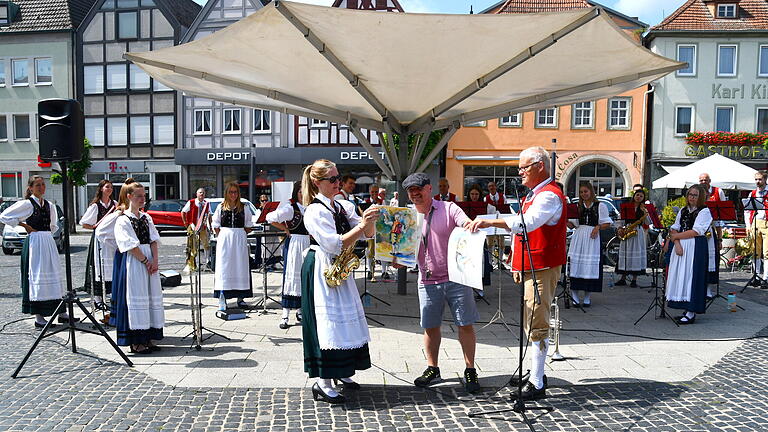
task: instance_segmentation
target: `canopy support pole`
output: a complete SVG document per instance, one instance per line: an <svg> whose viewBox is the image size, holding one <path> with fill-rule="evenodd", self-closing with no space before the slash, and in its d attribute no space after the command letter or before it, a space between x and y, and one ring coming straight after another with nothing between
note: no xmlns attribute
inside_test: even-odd
<svg viewBox="0 0 768 432"><path fill-rule="evenodd" d="M401 175L400 164L398 155L394 145L394 137L395 133L389 125L388 123L384 122L384 127L386 136L386 140L383 139L383 134L380 134L382 146L383 146L391 164L396 177L400 179ZM395 177L389 177L393 180L395 180Z"/></svg>
<svg viewBox="0 0 768 432"><path fill-rule="evenodd" d="M350 129L357 140L366 150L386 176L393 178L394 174L387 162L383 160L376 149L371 144L365 135L357 125L357 120L352 120L349 124Z"/></svg>
<svg viewBox="0 0 768 432"><path fill-rule="evenodd" d="M398 161L400 165L400 172L396 180L398 195L398 206L405 206L408 199L407 191L404 189L403 184L404 179L410 174L408 170L408 164L409 160L408 155L408 141L409 135L405 133L399 133L399 142ZM407 268L403 267L403 268L398 269L397 286L397 295L407 295L407 277L408 275ZM394 139L392 139L392 143L394 146Z"/></svg>
<svg viewBox="0 0 768 432"><path fill-rule="evenodd" d="M416 172L423 172L429 165L446 146L449 141L452 137L458 130L462 125L457 121L449 127L438 143L419 166L416 170ZM418 160L418 155L415 155L415 160Z"/></svg>

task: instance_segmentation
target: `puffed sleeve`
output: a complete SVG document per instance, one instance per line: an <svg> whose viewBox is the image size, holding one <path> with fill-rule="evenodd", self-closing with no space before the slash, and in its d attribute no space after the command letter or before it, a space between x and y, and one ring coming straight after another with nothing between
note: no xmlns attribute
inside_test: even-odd
<svg viewBox="0 0 768 432"><path fill-rule="evenodd" d="M270 213L266 217L266 221L270 223L278 223L287 221L293 219L294 213L293 206L289 203L285 202L280 204L278 208Z"/></svg>
<svg viewBox="0 0 768 432"><path fill-rule="evenodd" d="M160 236L158 231L156 228L152 218L149 214L143 213L143 214L146 218L148 222L150 239L150 242L157 242L159 245Z"/></svg>
<svg viewBox="0 0 768 432"><path fill-rule="evenodd" d="M676 216L675 221L670 227L670 230L680 231L680 222L682 209L680 210L679 210Z"/></svg>
<svg viewBox="0 0 768 432"><path fill-rule="evenodd" d="M704 235L710 229L713 219L710 212L709 208L704 208L698 214L694 223L693 229L700 235Z"/></svg>
<svg viewBox="0 0 768 432"><path fill-rule="evenodd" d="M97 209L98 204L94 203L89 205L86 211L80 220L78 224L82 226L86 224L91 225L95 225L98 220L98 207Z"/></svg>
<svg viewBox="0 0 768 432"><path fill-rule="evenodd" d="M115 211L107 215L103 219L96 228L96 238L103 243L109 241L114 242L114 228L116 220L122 213L119 211Z"/></svg>
<svg viewBox="0 0 768 432"><path fill-rule="evenodd" d="M331 213L321 204L311 204L306 208L304 220L305 226L308 232L318 244L321 250L330 255L338 255L341 253L342 245L341 235L336 233L336 227Z"/></svg>
<svg viewBox="0 0 768 432"><path fill-rule="evenodd" d="M253 216L254 216L249 206L244 206L244 227L246 228L250 228L254 226L253 221Z"/></svg>
<svg viewBox="0 0 768 432"><path fill-rule="evenodd" d="M27 199L16 202L0 214L0 222L13 227L17 226L22 221L26 220L33 212L33 207L31 202Z"/></svg>
<svg viewBox="0 0 768 432"><path fill-rule="evenodd" d="M49 206L50 210L50 216L51 214L50 222L49 226L52 233L56 231L58 228L58 219L59 217L57 209L55 205L49 201L46 201Z"/></svg>
<svg viewBox="0 0 768 432"><path fill-rule="evenodd" d="M124 215L116 219L114 226L114 235L117 246L120 252L124 253L139 246L140 242L136 235L132 225L128 216Z"/></svg>
<svg viewBox="0 0 768 432"><path fill-rule="evenodd" d="M606 204L600 202L598 208L598 223L600 224L611 223L613 222L609 215L608 209Z"/></svg>
<svg viewBox="0 0 768 432"><path fill-rule="evenodd" d="M215 229L216 228L221 228L221 214L222 204L224 203L220 203L217 207L215 211L212 216L211 223L211 227Z"/></svg>

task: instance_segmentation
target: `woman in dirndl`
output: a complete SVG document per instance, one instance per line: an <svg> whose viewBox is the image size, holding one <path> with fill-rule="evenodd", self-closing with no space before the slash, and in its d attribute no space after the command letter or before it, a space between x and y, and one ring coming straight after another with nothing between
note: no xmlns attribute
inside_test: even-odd
<svg viewBox="0 0 768 432"><path fill-rule="evenodd" d="M335 258L345 250L354 246L358 239L373 236L379 212L377 208L371 207L358 217L353 202L333 199L339 192L340 176L334 162L322 159L305 168L302 181L302 198L306 206L304 222L311 239L302 267L302 293L304 368L311 378L318 378L312 388L313 399L333 403L344 403L345 397L332 386L332 381L340 384L344 390L359 389L359 385L351 379L355 371L371 368L368 344L370 337L364 312L357 288L353 277L348 277L338 286L330 286L323 273L333 266Z"/></svg>
<svg viewBox="0 0 768 432"><path fill-rule="evenodd" d="M251 231L253 215L249 207L241 201L239 184L230 181L225 188L225 196L223 201L216 209L212 217L212 227L216 234L216 259L213 296L219 299L219 310L224 312L227 308L227 299L237 298L237 307L247 308L248 304L243 299L253 297L251 279L247 233Z"/></svg>
<svg viewBox="0 0 768 432"><path fill-rule="evenodd" d="M622 286L627 284L626 280L628 275L632 276L630 287L637 287L637 276L645 274L647 265L647 231L649 224L648 215L644 203L646 199L645 190L639 189L634 192L632 199L634 211L634 218L626 221L627 225L642 220L642 222L636 229L637 234L620 242L619 249L615 272L622 276L614 285ZM617 231L619 236L626 235L625 231L622 228Z"/></svg>
<svg viewBox="0 0 768 432"><path fill-rule="evenodd" d="M589 307L591 303L591 292L602 292L603 276L603 259L600 230L609 228L612 222L605 204L599 202L596 197L593 185L587 181L579 185L579 194L580 200L578 204L579 219L569 219L568 226L575 229L570 240L568 255L570 261L569 272L572 302L576 305L582 303L583 307ZM583 298L583 304L578 292L581 291Z"/></svg>
<svg viewBox="0 0 768 432"><path fill-rule="evenodd" d="M286 233L285 245L283 250L284 266L282 297L283 312L279 328L284 329L289 328L288 321L291 310L297 310L296 320L301 323L301 270L304 252L310 245L309 236L303 220L305 208L302 204L301 181L294 182L292 196L290 200L281 204L277 209L266 216L266 221Z"/></svg>
<svg viewBox="0 0 768 432"><path fill-rule="evenodd" d="M117 203L111 198L113 191L113 184L108 180L104 179L99 182L96 194L79 222L83 228L93 230L88 249L86 265L86 273L84 285L85 290L93 295L93 306L98 310L107 311L107 307L104 302L104 295L111 293L112 277L112 263L115 251L112 242L101 242L96 237L96 228L104 219L108 215L114 211Z"/></svg>
<svg viewBox="0 0 768 432"><path fill-rule="evenodd" d="M43 198L46 190L45 180L41 176L35 175L30 177L24 199L8 207L0 216L0 222L12 227L21 226L26 230L27 234L23 241L21 260L22 313L35 315L35 328L43 328L47 323L45 317L52 315L65 293L60 277L60 266L58 252L52 234L57 228L58 215L55 205ZM64 312L58 316L59 322L67 322L68 317Z"/></svg>
<svg viewBox="0 0 768 432"><path fill-rule="evenodd" d="M707 192L703 186L697 184L688 189L686 196L687 205L678 212L675 222L671 227L664 247L667 257L668 268L666 290L666 296L669 308L685 310L684 314L676 318L677 322L682 325L695 323L696 314L704 313L706 309L706 301L709 261L708 240L705 234L711 229L712 219L710 211L706 206Z"/></svg>
<svg viewBox="0 0 768 432"><path fill-rule="evenodd" d="M160 350L156 343L163 338L164 319L163 296L160 281L158 261L158 245L160 237L151 217L142 210L146 202L145 188L139 183L133 182L122 187L120 195L118 210L114 219L114 237L117 247L113 267L113 318L117 331L117 344L121 346L130 346L131 353L146 354Z"/></svg>

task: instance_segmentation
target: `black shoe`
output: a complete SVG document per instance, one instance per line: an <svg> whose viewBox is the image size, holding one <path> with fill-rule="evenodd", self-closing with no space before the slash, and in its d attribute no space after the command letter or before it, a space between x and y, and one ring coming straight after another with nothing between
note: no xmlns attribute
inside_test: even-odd
<svg viewBox="0 0 768 432"><path fill-rule="evenodd" d="M508 384L513 387L517 387L519 384L519 376L516 374L509 379ZM530 370L528 370L523 374L522 379L522 383L527 383L530 377Z"/></svg>
<svg viewBox="0 0 768 432"><path fill-rule="evenodd" d="M627 284L625 279L620 279L613 284L616 286L623 286L627 285Z"/></svg>
<svg viewBox="0 0 768 432"><path fill-rule="evenodd" d="M64 318L60 316L57 319L58 322L64 324L69 323L69 317L65 318ZM73 317L73 323L76 323L80 321L80 319L75 317Z"/></svg>
<svg viewBox="0 0 768 432"><path fill-rule="evenodd" d="M156 345L151 345L147 347L153 352L160 351L162 350L160 346Z"/></svg>
<svg viewBox="0 0 768 432"><path fill-rule="evenodd" d="M521 398L524 401L536 400L546 398L546 394L545 392L547 387L546 382L541 389L536 389L532 383L528 382L522 389ZM513 392L511 395L512 399L517 399L517 393Z"/></svg>
<svg viewBox="0 0 768 432"><path fill-rule="evenodd" d="M237 302L237 307L245 310L248 309L249 309L249 305L242 299L238 299Z"/></svg>
<svg viewBox="0 0 768 432"><path fill-rule="evenodd" d="M359 383L353 381L349 382L346 382L340 379L334 379L334 381L335 385L339 386L339 385L345 390L360 390L361 386Z"/></svg>
<svg viewBox="0 0 768 432"><path fill-rule="evenodd" d="M106 312L109 311L109 307L103 302L94 302L94 309L97 310Z"/></svg>
<svg viewBox="0 0 768 432"><path fill-rule="evenodd" d="M635 280L633 280L631 281L629 286L632 287L637 287L638 285L637 286L637 281Z"/></svg>
<svg viewBox="0 0 768 432"><path fill-rule="evenodd" d="M691 318L690 318L687 316L683 316L676 320L678 324L682 325L686 325L695 323L695 316Z"/></svg>
<svg viewBox="0 0 768 432"><path fill-rule="evenodd" d="M478 378L477 373L475 368L466 368L464 372L465 390L469 393L475 393L481 389Z"/></svg>
<svg viewBox="0 0 768 432"><path fill-rule="evenodd" d="M282 319L281 323L279 324L279 328L284 330L289 328L288 319Z"/></svg>
<svg viewBox="0 0 768 432"><path fill-rule="evenodd" d="M302 316L298 311L296 314L296 319L298 323L299 321L299 324L302 320Z"/></svg>
<svg viewBox="0 0 768 432"><path fill-rule="evenodd" d="M35 321L34 324L35 328L40 329L44 328L46 324L42 324ZM55 328L56 326L57 325L52 323L49 327L50 328Z"/></svg>
<svg viewBox="0 0 768 432"><path fill-rule="evenodd" d="M334 397L329 396L325 393L323 391L317 383L315 383L312 388L313 400L318 401L318 400L330 403L331 404L339 404L345 402L345 397L340 394Z"/></svg>
<svg viewBox="0 0 768 432"><path fill-rule="evenodd" d="M440 382L441 380L440 372L438 367L428 366L425 370L422 375L414 380L414 384L418 387L427 387L433 384Z"/></svg>

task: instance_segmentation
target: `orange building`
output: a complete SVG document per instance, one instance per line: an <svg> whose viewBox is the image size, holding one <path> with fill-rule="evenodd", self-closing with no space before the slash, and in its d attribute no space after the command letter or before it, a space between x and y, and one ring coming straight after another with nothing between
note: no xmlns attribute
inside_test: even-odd
<svg viewBox="0 0 768 432"><path fill-rule="evenodd" d="M479 183L485 191L488 181L494 180L508 197L512 195L511 179L519 176L517 157L520 151L530 146L539 145L551 150L556 149L558 157L555 173L557 180L563 183L569 196L576 196L578 182L589 180L595 185L598 195L625 196L634 184L643 182L646 127L646 86L612 98L518 114L508 117L465 125L454 135L447 147L445 171L453 193L462 196L473 183ZM480 13L534 13L562 11L596 6L604 9L617 25L638 41L646 24L589 0L503 0Z"/></svg>

